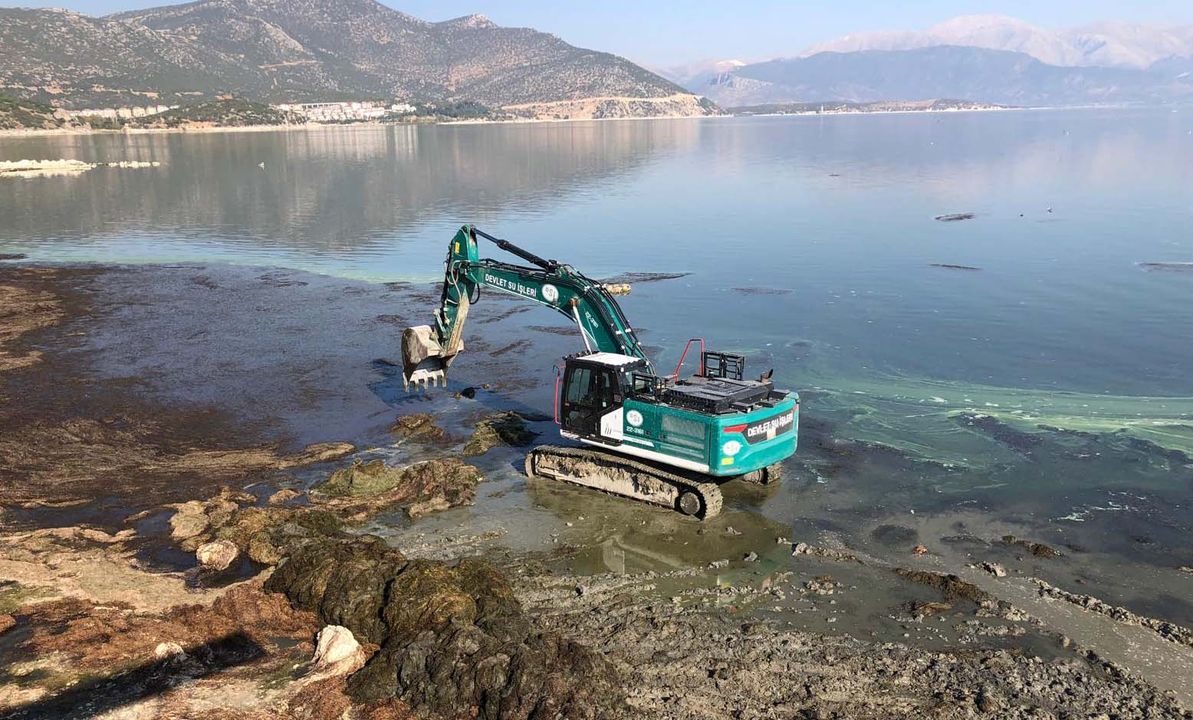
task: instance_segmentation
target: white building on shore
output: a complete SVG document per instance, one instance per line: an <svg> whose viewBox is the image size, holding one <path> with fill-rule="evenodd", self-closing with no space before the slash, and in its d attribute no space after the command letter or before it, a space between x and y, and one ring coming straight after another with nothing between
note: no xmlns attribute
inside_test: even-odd
<svg viewBox="0 0 1193 720"><path fill-rule="evenodd" d="M346 101L344 102L324 102L279 104L274 106L278 110L299 115L312 122L337 122L378 120L388 115L412 114L415 110L414 106L403 103L387 103L364 101Z"/></svg>
<svg viewBox="0 0 1193 720"><path fill-rule="evenodd" d="M138 118L159 114L178 107L177 105L147 105L145 106L132 106L80 109L76 110L60 109L55 112L56 115L65 119L72 119L94 117L112 120Z"/></svg>

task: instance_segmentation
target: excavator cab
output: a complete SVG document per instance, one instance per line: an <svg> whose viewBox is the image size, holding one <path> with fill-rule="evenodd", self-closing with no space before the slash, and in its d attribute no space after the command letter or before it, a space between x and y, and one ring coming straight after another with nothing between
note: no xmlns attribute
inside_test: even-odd
<svg viewBox="0 0 1193 720"><path fill-rule="evenodd" d="M560 425L563 430L581 437L613 440L621 429L621 408L628 391L627 384L632 376L632 370L645 368L645 361L635 357L603 352L574 355L566 358L561 391L556 400Z"/></svg>

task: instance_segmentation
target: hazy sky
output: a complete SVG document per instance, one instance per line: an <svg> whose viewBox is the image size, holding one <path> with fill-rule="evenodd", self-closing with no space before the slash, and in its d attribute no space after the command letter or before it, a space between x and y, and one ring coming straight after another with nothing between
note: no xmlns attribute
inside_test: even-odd
<svg viewBox="0 0 1193 720"><path fill-rule="evenodd" d="M1051 29L1101 20L1193 24L1193 0L952 0L732 0L599 0L578 6L567 0L381 0L399 10L431 21L480 12L501 25L526 26L556 34L572 44L613 52L650 65L664 66L702 59L758 59L797 54L809 45L852 32L894 29L918 29L961 14L990 13L1012 15ZM105 14L114 11L165 4L165 0L26 0L12 4L65 7L89 14Z"/></svg>

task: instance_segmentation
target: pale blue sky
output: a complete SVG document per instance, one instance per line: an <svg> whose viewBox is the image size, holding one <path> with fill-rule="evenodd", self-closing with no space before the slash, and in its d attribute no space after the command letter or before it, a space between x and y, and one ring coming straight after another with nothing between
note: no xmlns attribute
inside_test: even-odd
<svg viewBox="0 0 1193 720"><path fill-rule="evenodd" d="M664 66L708 58L760 59L795 54L814 43L859 31L921 28L957 15L983 13L1008 14L1051 29L1102 20L1173 24L1193 24L1193 0L951 0L786 0L670 0L600 0L580 6L564 0L381 0L399 10L431 21L480 12L501 25L526 26L556 34L572 44L613 52L650 65ZM17 5L66 7L89 14L104 14L121 10L166 4L163 0L25 0Z"/></svg>

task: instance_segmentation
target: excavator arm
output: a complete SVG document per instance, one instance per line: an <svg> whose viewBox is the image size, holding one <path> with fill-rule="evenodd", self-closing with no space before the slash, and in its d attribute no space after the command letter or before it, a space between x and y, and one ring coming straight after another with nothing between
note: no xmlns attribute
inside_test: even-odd
<svg viewBox="0 0 1193 720"><path fill-rule="evenodd" d="M544 305L564 315L579 328L586 348L647 359L633 330L618 304L601 283L590 279L567 265L541 258L505 240L494 237L470 225L464 225L449 244L440 306L435 312L432 324L407 328L403 333L402 344L405 385L428 386L446 383L446 370L464 347L463 333L470 306L479 300L482 288L492 288ZM478 239L484 239L530 264L525 266L480 257Z"/></svg>

